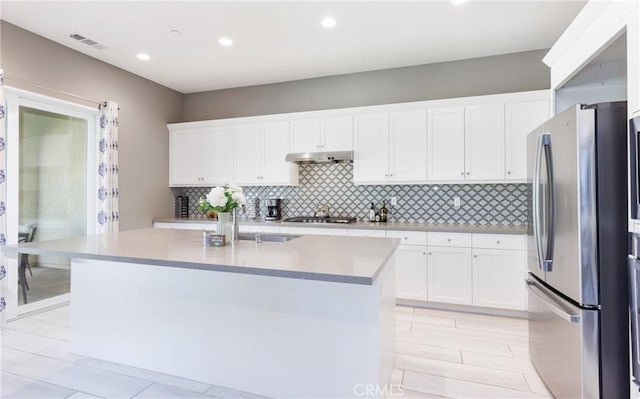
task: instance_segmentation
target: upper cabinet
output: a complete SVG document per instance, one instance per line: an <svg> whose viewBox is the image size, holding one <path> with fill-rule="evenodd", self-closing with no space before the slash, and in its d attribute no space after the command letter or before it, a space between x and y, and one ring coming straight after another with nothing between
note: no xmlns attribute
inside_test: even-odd
<svg viewBox="0 0 640 399"><path fill-rule="evenodd" d="M549 101L543 100L541 101L525 102L506 104L505 109L506 157L506 179L513 181L526 181L526 137L528 133L546 121L549 117L550 106Z"/></svg>
<svg viewBox="0 0 640 399"><path fill-rule="evenodd" d="M289 151L290 139L288 122L269 123L241 126L235 127L233 132L235 153L235 183L241 185L295 185L298 181L298 167L285 161L286 155Z"/></svg>
<svg viewBox="0 0 640 399"><path fill-rule="evenodd" d="M170 132L170 186L194 186L217 185L233 177L233 137L231 128L204 128L196 130L175 130ZM220 152L220 148L228 149Z"/></svg>
<svg viewBox="0 0 640 399"><path fill-rule="evenodd" d="M295 153L328 151L348 151L353 150L353 118L350 116L316 119L300 119L291 121L291 152Z"/></svg>
<svg viewBox="0 0 640 399"><path fill-rule="evenodd" d="M425 182L427 177L427 147L426 124L426 110L416 110L374 114L356 115L355 120L354 153L354 183L359 184L418 183Z"/></svg>
<svg viewBox="0 0 640 399"><path fill-rule="evenodd" d="M505 137L504 104L488 104L486 105L477 105L465 107L465 180L471 180L492 181L505 179Z"/></svg>
<svg viewBox="0 0 640 399"><path fill-rule="evenodd" d="M388 151L389 129L389 120L388 113L356 115L354 119L355 130L354 135L354 183L373 182L384 182L389 180L389 162Z"/></svg>
<svg viewBox="0 0 640 399"><path fill-rule="evenodd" d="M428 114L428 176L430 180L441 181L457 181L464 180L465 172L465 140L464 107L452 107L448 108L439 108L429 109Z"/></svg>
<svg viewBox="0 0 640 399"><path fill-rule="evenodd" d="M526 181L526 135L549 118L549 91L539 91L355 108L195 122L170 125L170 186L207 186L219 184L228 179L244 185L298 185L298 166L284 161L288 153L354 151L353 180L355 184L505 183Z"/></svg>

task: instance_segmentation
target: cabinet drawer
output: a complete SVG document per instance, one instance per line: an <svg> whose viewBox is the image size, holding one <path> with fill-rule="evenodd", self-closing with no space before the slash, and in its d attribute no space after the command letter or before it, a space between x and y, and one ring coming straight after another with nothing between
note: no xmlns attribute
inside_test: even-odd
<svg viewBox="0 0 640 399"><path fill-rule="evenodd" d="M348 234L349 236L360 237L385 237L385 231L383 230L379 230L359 229L349 229Z"/></svg>
<svg viewBox="0 0 640 399"><path fill-rule="evenodd" d="M389 230L386 232L386 236L392 238L398 238L401 240L400 245L421 245L423 246L427 245L427 232L405 231L401 231Z"/></svg>
<svg viewBox="0 0 640 399"><path fill-rule="evenodd" d="M451 233L429 232L428 235L428 246L464 247L471 248L471 234L463 233Z"/></svg>
<svg viewBox="0 0 640 399"><path fill-rule="evenodd" d="M487 234L472 234L472 242L473 248L499 249L520 250L525 250L525 236L519 235L488 234Z"/></svg>

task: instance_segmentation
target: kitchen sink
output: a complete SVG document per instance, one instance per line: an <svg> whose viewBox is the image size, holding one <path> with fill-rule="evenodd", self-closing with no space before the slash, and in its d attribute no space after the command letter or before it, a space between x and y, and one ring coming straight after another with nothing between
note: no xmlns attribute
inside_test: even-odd
<svg viewBox="0 0 640 399"><path fill-rule="evenodd" d="M242 233L242 231L239 235L239 240L245 240L256 241L256 234L260 234L262 241L275 242L287 242L300 237L299 235L280 234L268 233L269 234L261 233L246 233L248 232Z"/></svg>

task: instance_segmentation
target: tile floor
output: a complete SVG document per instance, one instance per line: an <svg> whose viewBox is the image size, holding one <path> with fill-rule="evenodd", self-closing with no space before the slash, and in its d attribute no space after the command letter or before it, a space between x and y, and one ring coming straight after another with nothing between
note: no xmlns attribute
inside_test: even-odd
<svg viewBox="0 0 640 399"><path fill-rule="evenodd" d="M528 398L552 398L537 375L528 358L526 320L398 306L396 316L397 342L395 367L391 382L395 388L389 390L389 397L416 398L489 398L495 399ZM75 355L69 353L69 307L65 306L9 323L0 333L2 347L0 397L4 399L109 398L163 399L168 398L249 398L253 395L208 384Z"/></svg>

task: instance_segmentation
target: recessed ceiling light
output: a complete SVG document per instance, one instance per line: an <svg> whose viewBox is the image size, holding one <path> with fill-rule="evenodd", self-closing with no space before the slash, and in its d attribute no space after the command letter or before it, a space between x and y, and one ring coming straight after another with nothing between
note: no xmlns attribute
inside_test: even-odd
<svg viewBox="0 0 640 399"><path fill-rule="evenodd" d="M219 44L227 47L233 45L233 41L229 38L227 37L223 37L219 39Z"/></svg>
<svg viewBox="0 0 640 399"><path fill-rule="evenodd" d="M148 54L144 53L139 53L135 56L140 60L146 61L150 60L150 56Z"/></svg>
<svg viewBox="0 0 640 399"><path fill-rule="evenodd" d="M455 5L460 5L465 3L469 0L451 0L451 3Z"/></svg>
<svg viewBox="0 0 640 399"><path fill-rule="evenodd" d="M334 18L330 17L326 17L322 19L321 23L323 27L327 28L331 28L335 26L337 22L336 21Z"/></svg>

